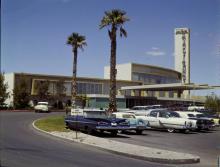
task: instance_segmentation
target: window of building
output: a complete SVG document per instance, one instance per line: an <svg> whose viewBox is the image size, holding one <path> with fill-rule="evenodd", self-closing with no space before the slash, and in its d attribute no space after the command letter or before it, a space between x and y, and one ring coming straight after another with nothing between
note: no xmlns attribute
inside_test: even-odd
<svg viewBox="0 0 220 167"><path fill-rule="evenodd" d="M77 85L77 93L80 94L102 94L102 84L98 83L88 83L78 82Z"/></svg>

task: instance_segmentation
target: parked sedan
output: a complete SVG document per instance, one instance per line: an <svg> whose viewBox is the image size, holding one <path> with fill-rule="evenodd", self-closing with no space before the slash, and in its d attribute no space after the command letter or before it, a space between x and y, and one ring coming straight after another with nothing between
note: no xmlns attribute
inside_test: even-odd
<svg viewBox="0 0 220 167"><path fill-rule="evenodd" d="M149 114L146 116L137 116L137 118L141 118L147 121L149 121L149 126L152 128L167 129L169 133L170 132L174 132L175 130L179 130L183 132L193 129L193 121L189 120L190 119L181 118L178 113L164 109L153 109L155 110L151 110Z"/></svg>
<svg viewBox="0 0 220 167"><path fill-rule="evenodd" d="M65 119L66 127L70 129L75 129L87 132L91 134L92 133L95 131L103 132L105 131L109 132L113 135L116 136L118 132L118 130L128 130L130 129L129 122L124 119L120 119L112 117L102 110L96 110L92 109L90 110L76 109L74 113L72 110L72 115L66 117Z"/></svg>
<svg viewBox="0 0 220 167"><path fill-rule="evenodd" d="M197 112L187 111L177 111L182 118L186 118L192 120L196 120L197 122L197 130L209 130L213 128L214 124L214 120L211 118L209 118L205 117L205 115L201 113Z"/></svg>
<svg viewBox="0 0 220 167"><path fill-rule="evenodd" d="M145 130L148 125L148 121L144 121L144 120L140 118L136 118L136 116L134 114L126 112L115 112L111 114L117 118L122 118L128 120L130 126L130 130L135 130L137 134L142 134L143 130Z"/></svg>

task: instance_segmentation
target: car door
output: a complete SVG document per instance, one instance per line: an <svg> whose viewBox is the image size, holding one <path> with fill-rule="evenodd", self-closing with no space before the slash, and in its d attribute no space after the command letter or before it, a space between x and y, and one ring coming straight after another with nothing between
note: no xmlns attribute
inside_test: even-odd
<svg viewBox="0 0 220 167"><path fill-rule="evenodd" d="M161 126L161 127L165 128L169 128L178 129L180 128L182 124L180 120L178 118L170 116L170 113L166 111L161 111L159 114L159 122Z"/></svg>
<svg viewBox="0 0 220 167"><path fill-rule="evenodd" d="M160 126L158 116L158 111L154 110L156 111L151 111L150 114L147 115L147 120L149 121L149 125L150 127L159 128Z"/></svg>

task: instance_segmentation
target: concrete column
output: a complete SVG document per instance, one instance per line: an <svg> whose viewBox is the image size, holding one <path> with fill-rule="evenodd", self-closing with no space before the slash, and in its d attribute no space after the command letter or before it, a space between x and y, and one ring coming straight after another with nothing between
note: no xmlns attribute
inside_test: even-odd
<svg viewBox="0 0 220 167"><path fill-rule="evenodd" d="M177 92L174 92L174 98L178 98Z"/></svg>
<svg viewBox="0 0 220 167"><path fill-rule="evenodd" d="M123 95L123 91L119 89L117 91L117 95Z"/></svg>
<svg viewBox="0 0 220 167"><path fill-rule="evenodd" d="M141 96L145 97L148 96L148 91L141 91Z"/></svg>
<svg viewBox="0 0 220 167"><path fill-rule="evenodd" d="M165 97L169 98L169 91L165 91Z"/></svg>
<svg viewBox="0 0 220 167"><path fill-rule="evenodd" d="M159 97L159 91L155 91L155 97Z"/></svg>
<svg viewBox="0 0 220 167"><path fill-rule="evenodd" d="M131 96L135 96L135 90L131 90Z"/></svg>

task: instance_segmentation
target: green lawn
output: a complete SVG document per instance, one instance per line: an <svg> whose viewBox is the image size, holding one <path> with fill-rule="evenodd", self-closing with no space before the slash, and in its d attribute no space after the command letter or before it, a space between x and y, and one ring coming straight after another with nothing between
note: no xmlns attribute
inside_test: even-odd
<svg viewBox="0 0 220 167"><path fill-rule="evenodd" d="M39 128L40 129L50 132L55 131L66 132L71 131L65 128L64 116L51 116L49 117L38 120L35 122L35 126Z"/></svg>

